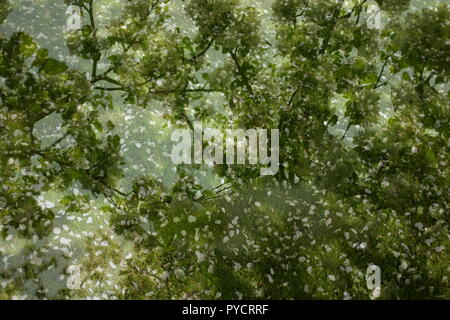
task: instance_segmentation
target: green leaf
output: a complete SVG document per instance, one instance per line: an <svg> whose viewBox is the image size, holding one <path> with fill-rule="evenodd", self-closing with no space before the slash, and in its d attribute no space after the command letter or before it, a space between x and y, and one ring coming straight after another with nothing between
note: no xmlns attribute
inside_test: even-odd
<svg viewBox="0 0 450 320"><path fill-rule="evenodd" d="M402 75L402 79L408 81L412 80L410 78L410 76L408 72L407 72L403 72Z"/></svg>
<svg viewBox="0 0 450 320"><path fill-rule="evenodd" d="M68 69L67 65L52 58L49 58L44 64L42 67L41 72L43 72L49 74L58 74L64 72Z"/></svg>
<svg viewBox="0 0 450 320"><path fill-rule="evenodd" d="M20 50L22 54L26 57L29 57L35 53L37 46L36 44L30 36L26 34L22 33L21 36Z"/></svg>

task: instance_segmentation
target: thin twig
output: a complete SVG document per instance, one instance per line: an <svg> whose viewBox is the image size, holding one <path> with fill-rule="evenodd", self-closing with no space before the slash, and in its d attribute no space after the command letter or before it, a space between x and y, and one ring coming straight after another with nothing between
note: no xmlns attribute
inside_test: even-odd
<svg viewBox="0 0 450 320"><path fill-rule="evenodd" d="M205 54L210 48L216 39L217 36L213 36L215 37L212 37L206 47L198 53L191 58L190 57L190 61L194 61L196 60Z"/></svg>
<svg viewBox="0 0 450 320"><path fill-rule="evenodd" d="M345 132L341 139L342 140L345 138L352 124L350 121L348 124Z"/></svg>
<svg viewBox="0 0 450 320"><path fill-rule="evenodd" d="M230 53L231 56L236 65L236 67L243 80L246 87L250 94L255 98L257 98L256 97L247 77L245 73L242 69L237 57L236 53L231 50Z"/></svg>
<svg viewBox="0 0 450 320"><path fill-rule="evenodd" d="M373 89L379 88L378 87L379 82L380 84L381 78L382 76L386 66L389 61L390 57L387 57L383 65L379 74L376 82L374 86L373 85Z"/></svg>

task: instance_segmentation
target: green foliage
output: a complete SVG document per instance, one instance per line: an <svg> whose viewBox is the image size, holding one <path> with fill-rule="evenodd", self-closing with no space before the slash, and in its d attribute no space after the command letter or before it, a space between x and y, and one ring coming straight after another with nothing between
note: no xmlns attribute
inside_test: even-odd
<svg viewBox="0 0 450 320"><path fill-rule="evenodd" d="M370 1L278 0L258 5L239 0L133 1L80 0L63 2L81 8L82 29L64 31L67 58L41 45L41 35L31 36L32 30L0 34L0 299L21 298L226 299L450 299L449 277L450 113L448 102L449 6L437 1L376 1L384 15L381 31L367 25ZM280 132L280 172L272 178L260 178L256 166L220 165L206 174L197 166L174 166L166 162L149 173L143 163L162 159L158 153L169 153L162 144L174 126L191 127L197 120L223 131L228 128L278 128ZM366 288L365 273L370 263L381 267L382 289L379 297ZM142 110L153 111L158 124L168 128L146 131L150 117ZM41 139L38 128L50 126L59 119L51 139ZM11 5L0 3L0 23L5 22ZM168 186L168 171L178 178ZM204 182L223 181L213 189Z"/></svg>
<svg viewBox="0 0 450 320"><path fill-rule="evenodd" d="M2 1L2 3L0 5L0 23L4 23L3 22L7 17L12 8L11 7L10 3L7 1Z"/></svg>

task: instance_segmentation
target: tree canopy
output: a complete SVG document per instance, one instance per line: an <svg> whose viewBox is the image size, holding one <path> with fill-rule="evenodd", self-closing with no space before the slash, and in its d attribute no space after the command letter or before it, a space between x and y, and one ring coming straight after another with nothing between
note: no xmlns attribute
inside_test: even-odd
<svg viewBox="0 0 450 320"><path fill-rule="evenodd" d="M31 1L0 2L0 294L0 298L82 298L161 299L175 298L234 299L342 299L359 298L415 299L420 298L449 299L450 251L449 217L450 181L450 110L449 106L450 8L448 1L382 0L282 0L260 1L234 0L99 0ZM174 165L168 160L170 132L174 127L191 128L196 120L223 131L229 128L280 129L280 170L274 177L260 177L258 165L218 165L208 169L198 165ZM381 268L381 294L375 294L366 287L366 269L373 263ZM75 6L81 14L81 27L73 30L65 30L67 6ZM369 22L373 5L381 10L381 25L374 28Z"/></svg>

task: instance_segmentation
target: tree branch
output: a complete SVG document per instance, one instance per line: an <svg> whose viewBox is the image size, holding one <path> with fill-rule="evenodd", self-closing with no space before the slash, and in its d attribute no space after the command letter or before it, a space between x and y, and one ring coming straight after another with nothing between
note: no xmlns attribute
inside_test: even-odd
<svg viewBox="0 0 450 320"><path fill-rule="evenodd" d="M385 85L390 79L381 84L380 85L381 78L388 63L390 58L390 56L388 56L383 64L383 65L379 74L376 82L373 87L373 89L376 89L380 87ZM392 77L393 76L389 77L392 78Z"/></svg>
<svg viewBox="0 0 450 320"><path fill-rule="evenodd" d="M49 146L47 147L48 149L52 148L58 144L68 136L70 135L69 131L66 132L66 133L59 138Z"/></svg>
<svg viewBox="0 0 450 320"><path fill-rule="evenodd" d="M94 15L93 0L89 0L87 9L86 6L84 6L87 10L89 16L90 24L92 31L92 35L95 40L96 40L96 35L97 31L95 21ZM93 63L92 64L91 79L95 79L97 76L97 71L98 63L100 59L100 57L93 57L92 59Z"/></svg>
<svg viewBox="0 0 450 320"><path fill-rule="evenodd" d="M385 61L378 76L376 83L374 84L373 89L379 88L378 87L379 82L380 84L381 78L382 76L385 68L389 60L389 56Z"/></svg>
<svg viewBox="0 0 450 320"><path fill-rule="evenodd" d="M346 136L352 124L350 120L349 122L346 129L344 134L341 138L342 141Z"/></svg>
<svg viewBox="0 0 450 320"><path fill-rule="evenodd" d="M326 50L329 44L329 42L336 26L339 20L339 14L343 6L344 2L344 0L340 0L340 2L333 11L332 17L330 22L329 25L326 36L319 51L320 55L324 53Z"/></svg>
<svg viewBox="0 0 450 320"><path fill-rule="evenodd" d="M126 88L122 87L97 87L99 86L93 88L97 90L114 91L121 91L128 92L128 90Z"/></svg>
<svg viewBox="0 0 450 320"><path fill-rule="evenodd" d="M230 53L231 56L236 65L236 67L243 80L246 87L250 94L255 98L257 98L256 97L253 90L245 73L242 69L239 63L236 53L231 50Z"/></svg>
<svg viewBox="0 0 450 320"><path fill-rule="evenodd" d="M297 87L291 96L288 102L288 108L292 105L296 96L300 89L300 86L297 86Z"/></svg>
<svg viewBox="0 0 450 320"><path fill-rule="evenodd" d="M309 7L309 1L306 1L306 3L301 12L294 17L297 18L301 17L304 13L307 7Z"/></svg>
<svg viewBox="0 0 450 320"><path fill-rule="evenodd" d="M217 37L218 36L213 36L205 48L188 60L193 61L194 61L199 58L206 54L206 52L210 49Z"/></svg>
<svg viewBox="0 0 450 320"><path fill-rule="evenodd" d="M344 15L339 17L339 19L345 19L351 17L354 12L357 12L357 16L356 25L359 23L360 15L362 11L362 6L369 0L363 0L362 2L354 6L351 11Z"/></svg>

